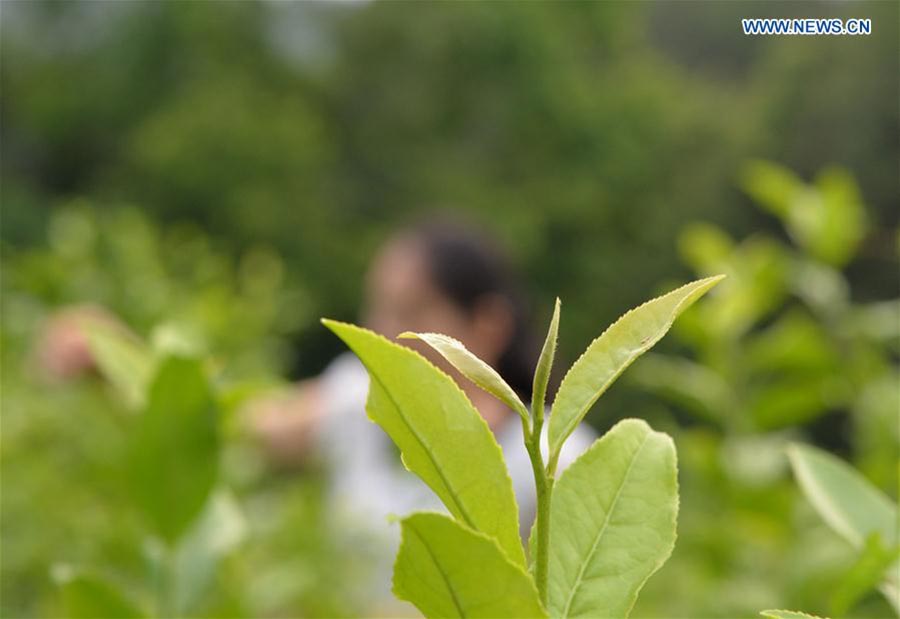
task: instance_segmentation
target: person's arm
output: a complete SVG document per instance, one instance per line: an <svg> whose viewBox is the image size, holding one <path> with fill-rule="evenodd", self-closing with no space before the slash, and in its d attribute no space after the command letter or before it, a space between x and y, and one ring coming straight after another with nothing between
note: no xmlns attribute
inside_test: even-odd
<svg viewBox="0 0 900 619"><path fill-rule="evenodd" d="M283 392L252 402L248 407L248 422L251 435L260 442L267 455L277 464L291 466L302 465L308 458L315 445L322 428L326 412L322 394L323 390L320 377L298 382Z"/></svg>

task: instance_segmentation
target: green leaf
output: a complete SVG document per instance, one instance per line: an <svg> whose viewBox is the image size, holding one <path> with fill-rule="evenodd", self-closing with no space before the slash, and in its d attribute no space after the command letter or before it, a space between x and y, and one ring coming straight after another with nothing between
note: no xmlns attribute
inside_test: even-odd
<svg viewBox="0 0 900 619"><path fill-rule="evenodd" d="M543 418L543 411L545 404L545 398L556 350L561 303L559 298L557 298L547 335L536 367L533 384L532 409L535 413L535 417Z"/></svg>
<svg viewBox="0 0 900 619"><path fill-rule="evenodd" d="M549 428L550 462L554 463L564 442L596 401L624 370L638 357L649 349L665 335L677 317L681 313L721 280L724 276L715 276L693 282L631 310L621 317L593 342L570 369L562 381L552 406Z"/></svg>
<svg viewBox="0 0 900 619"><path fill-rule="evenodd" d="M866 594L871 590L879 586L888 570L897 560L900 555L900 548L896 547L892 549L885 548L877 533L867 537L862 553L841 579L830 597L831 612L837 616L842 616L849 610Z"/></svg>
<svg viewBox="0 0 900 619"><path fill-rule="evenodd" d="M666 399L702 419L723 425L725 415L736 409L736 397L727 381L717 372L707 365L681 358L647 352L628 374L632 383L652 391L658 396Z"/></svg>
<svg viewBox="0 0 900 619"><path fill-rule="evenodd" d="M804 494L828 526L857 548L861 549L866 539L873 534L878 534L886 547L893 548L897 543L897 508L888 497L849 465L831 454L807 445L793 444L787 450L796 477Z"/></svg>
<svg viewBox="0 0 900 619"><path fill-rule="evenodd" d="M82 326L87 338L89 348L96 364L102 374L120 393L129 407L139 408L145 404L145 390L154 370L154 358L145 345L135 337L120 326L94 320L86 320Z"/></svg>
<svg viewBox="0 0 900 619"><path fill-rule="evenodd" d="M158 534L171 543L199 516L216 480L218 468L217 408L199 360L171 357L162 362L150 388L147 407L138 418L131 438L129 470L131 487L136 501Z"/></svg>
<svg viewBox="0 0 900 619"><path fill-rule="evenodd" d="M635 603L639 591L646 581L668 558L675 544L678 501L676 454L674 444L668 435L653 431L644 421L629 419L618 423L567 469L556 483L552 497L551 516L548 611L552 617L626 617Z"/></svg>
<svg viewBox="0 0 900 619"><path fill-rule="evenodd" d="M92 619L101 618L128 619L144 617L144 613L113 584L98 575L73 570L67 566L55 566L53 576L59 587L63 611L68 619Z"/></svg>
<svg viewBox="0 0 900 619"><path fill-rule="evenodd" d="M785 610L765 610L760 612L760 615L772 619L824 619L824 618L802 612Z"/></svg>
<svg viewBox="0 0 900 619"><path fill-rule="evenodd" d="M795 196L803 191L806 187L802 180L793 172L787 168L764 160L753 160L745 165L740 175L740 184L746 193L750 196L761 206L786 221L789 215L791 203Z"/></svg>
<svg viewBox="0 0 900 619"><path fill-rule="evenodd" d="M413 350L393 343L371 331L345 323L323 320L324 324L346 343L364 363L371 377L367 410L369 417L383 428L400 449L405 466L420 477L440 498L454 516L471 528L496 539L509 558L519 565L525 565L524 553L519 535L518 511L509 475L499 446L484 420L453 380Z"/></svg>
<svg viewBox="0 0 900 619"><path fill-rule="evenodd" d="M425 342L440 354L455 368L467 378L486 391L493 395L520 415L524 421L528 423L528 410L515 392L492 367L473 354L458 340L442 334L404 332L397 337L405 339L418 339Z"/></svg>
<svg viewBox="0 0 900 619"><path fill-rule="evenodd" d="M231 492L221 489L211 495L202 514L180 540L174 554L172 563L175 613L179 616L186 616L213 582L219 562L233 550L244 538L246 526L243 515L235 498Z"/></svg>
<svg viewBox="0 0 900 619"><path fill-rule="evenodd" d="M435 513L416 513L402 520L402 539L394 569L393 590L398 598L411 602L427 617L516 618L546 617L533 582L520 565L513 564L492 539L471 530L449 518Z"/></svg>

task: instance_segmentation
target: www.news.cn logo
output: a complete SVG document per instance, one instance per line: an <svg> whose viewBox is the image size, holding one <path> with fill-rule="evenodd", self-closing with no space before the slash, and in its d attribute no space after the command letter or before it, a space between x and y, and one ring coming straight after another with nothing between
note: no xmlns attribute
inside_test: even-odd
<svg viewBox="0 0 900 619"><path fill-rule="evenodd" d="M806 18L802 19L774 18L756 18L752 19L741 19L744 35L870 35L872 30L871 19L849 19L845 21L837 18L825 19Z"/></svg>

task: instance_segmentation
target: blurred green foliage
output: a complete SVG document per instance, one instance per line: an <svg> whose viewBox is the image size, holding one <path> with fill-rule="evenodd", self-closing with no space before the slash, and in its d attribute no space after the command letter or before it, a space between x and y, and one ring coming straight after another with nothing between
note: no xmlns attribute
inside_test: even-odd
<svg viewBox="0 0 900 619"><path fill-rule="evenodd" d="M98 603L125 616L131 606L158 613L159 587L179 613L212 616L341 616L372 611L363 593L347 591L346 583L366 578L365 540L335 535L323 504L324 478L313 470L301 477L269 473L239 435L235 412L245 399L283 379L317 372L339 348L315 317L352 318L361 301L363 272L374 250L396 226L434 207L455 210L482 222L508 246L534 299L566 298L568 310L559 352L566 357L659 282L724 271L730 279L676 329L678 360L661 353L644 360L605 397L608 408L650 418L675 436L681 456L682 517L676 554L646 589L634 616L752 616L759 608L788 606L838 616L883 616L886 602L870 591L848 610L821 594L849 581L859 553L827 532L789 478L782 447L799 436L839 452L888 495L897 496L898 305L896 192L900 10L895 3L460 3L164 3L33 2L3 4L0 75L2 209L0 315L3 470L1 616L96 615ZM172 355L201 364L218 410L218 474L199 518L190 521L166 576L159 574L160 542L147 542L155 527L127 482L129 437L161 362ZM44 322L61 306L87 303L107 308L137 335L132 339L93 333L92 348L121 362L64 384L48 383L37 371L34 351ZM871 37L743 37L741 17L872 17ZM588 418L603 430L614 423L603 407ZM231 548L209 559L209 548Z"/></svg>
<svg viewBox="0 0 900 619"><path fill-rule="evenodd" d="M900 371L896 359L900 348L900 299L864 303L854 302L852 287L838 269L851 260L867 233L864 204L852 175L839 168L826 169L809 185L783 167L758 160L746 165L741 176L744 190L782 221L793 244L764 233L736 242L717 226L700 222L684 228L679 244L684 259L699 276L725 272L728 277L706 303L687 313L673 331L696 361L653 353L634 367L631 380L669 402L672 414L694 422L681 436L683 517L678 547L671 561L684 564L669 584L678 589L697 585L684 580L698 575L714 548L718 567L704 586L720 591L748 587L746 594L726 599L725 613L736 617L773 604L834 616L845 616L850 604L833 603L821 592L839 590L856 558L857 549L825 534L791 490L784 450L792 438L804 437L850 455L869 479L897 499L900 444ZM716 596L701 602L694 598L680 612L705 615L723 611L723 600ZM858 609L862 616L883 616L891 611L880 598L868 595Z"/></svg>

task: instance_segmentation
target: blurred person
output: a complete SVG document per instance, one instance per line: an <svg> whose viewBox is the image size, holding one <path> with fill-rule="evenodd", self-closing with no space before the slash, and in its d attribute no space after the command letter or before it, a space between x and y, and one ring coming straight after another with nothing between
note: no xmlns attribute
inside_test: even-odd
<svg viewBox="0 0 900 619"><path fill-rule="evenodd" d="M531 396L532 380L539 350L531 333L517 284L505 258L489 238L470 228L445 221L431 220L395 234L378 252L367 274L363 324L392 340L403 331L444 333L462 342L469 350L496 369L526 403ZM261 403L251 412L252 428L274 459L294 465L316 452L323 457L331 474L331 505L341 517L383 531L395 546L399 541L399 527L386 525L388 517L422 509L446 510L423 481L403 468L398 452L388 436L366 416L365 406L368 389L368 373L355 355L348 351L334 360L319 377L300 382L284 397ZM532 468L524 445L520 418L511 409L454 370L443 358L420 341L400 340L396 342L416 349L455 379L490 427L504 453L520 510L520 534L526 539L534 518L536 502ZM596 435L584 424L578 428L563 448L559 465L560 472L591 444ZM385 559L394 560L389 548L384 551Z"/></svg>

